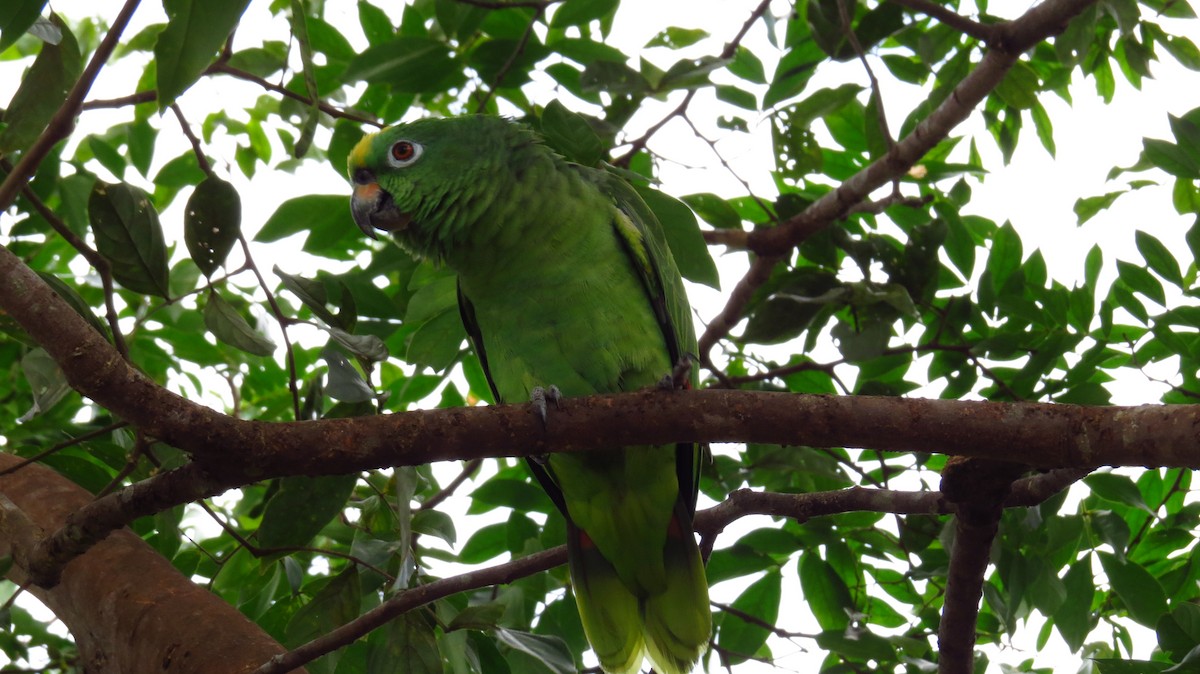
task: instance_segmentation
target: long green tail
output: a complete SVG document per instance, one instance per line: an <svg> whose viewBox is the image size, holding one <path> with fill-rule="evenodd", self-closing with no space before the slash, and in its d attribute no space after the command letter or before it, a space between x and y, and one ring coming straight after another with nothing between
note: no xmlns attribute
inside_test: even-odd
<svg viewBox="0 0 1200 674"><path fill-rule="evenodd" d="M690 526L681 526L682 517L677 513L671 519L663 554L666 582L661 591L637 596L622 582L612 564L606 559L584 531L569 523L568 542L569 565L576 598L585 633L604 670L612 674L630 674L639 671L644 650L660 674L688 674L707 647L711 629L707 582L698 547Z"/></svg>

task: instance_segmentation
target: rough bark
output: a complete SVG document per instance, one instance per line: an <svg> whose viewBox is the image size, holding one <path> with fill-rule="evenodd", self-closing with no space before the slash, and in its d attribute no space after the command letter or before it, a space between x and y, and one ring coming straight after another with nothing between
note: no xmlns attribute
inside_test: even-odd
<svg viewBox="0 0 1200 674"><path fill-rule="evenodd" d="M123 529L112 534L79 557L63 572L60 584L50 590L29 588L72 632L80 652L82 669L90 674L168 673L173 674L232 674L250 672L284 649L232 606L182 575L165 559L133 533ZM8 578L19 585L27 580L24 565L33 537L62 528L67 516L93 500L90 493L41 465L29 465L12 474L0 476L0 492L11 504L0 512L0 557L11 554L14 562ZM0 471L19 462L14 456L0 452Z"/></svg>

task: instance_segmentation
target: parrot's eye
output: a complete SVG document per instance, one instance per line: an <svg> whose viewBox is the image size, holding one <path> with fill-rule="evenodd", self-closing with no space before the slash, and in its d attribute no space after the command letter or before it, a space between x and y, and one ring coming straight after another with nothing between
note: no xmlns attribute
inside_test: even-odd
<svg viewBox="0 0 1200 674"><path fill-rule="evenodd" d="M400 140L392 145L390 151L390 164L395 167L401 168L406 167L414 163L421 155L423 149L421 145L409 140Z"/></svg>

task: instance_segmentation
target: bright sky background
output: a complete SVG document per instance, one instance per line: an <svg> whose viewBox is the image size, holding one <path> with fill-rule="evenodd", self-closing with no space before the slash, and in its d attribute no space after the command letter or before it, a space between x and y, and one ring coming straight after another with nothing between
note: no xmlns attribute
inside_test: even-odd
<svg viewBox="0 0 1200 674"><path fill-rule="evenodd" d="M1147 80L1139 93L1118 74L1116 100L1106 107L1095 94L1093 81L1076 78L1073 107L1051 95L1042 99L1054 123L1058 158L1051 158L1039 145L1029 122L1011 165L1004 166L977 113L955 131L976 137L985 162L992 172L983 183L973 182L974 197L968 210L1000 222L1010 219L1023 238L1026 256L1036 247L1044 251L1051 276L1069 286L1082 280L1083 257L1096 241L1106 250L1105 287L1114 274L1113 257L1141 263L1132 239L1138 229L1154 234L1174 251L1186 251L1183 235L1193 220L1176 215L1170 205L1170 183L1163 174L1148 174L1165 184L1128 195L1080 228L1072 210L1076 199L1120 189L1120 183L1106 183L1105 176L1114 165L1129 166L1138 159L1143 136L1170 138L1167 113L1181 115L1199 103L1200 75L1168 61L1151 66L1157 79ZM684 51L650 50L645 55L662 68L682 56L714 55L742 24L756 2L661 0L654 2L626 2L617 16L611 43L633 54L666 25L705 29L713 37ZM707 191L730 197L742 196L744 190L682 121L674 121L659 132L650 147L667 159L659 166L665 192L678 195ZM250 235L288 198L311 193L349 193L333 166L309 165L296 174L258 170L252 194L243 189L243 225ZM717 147L736 172L766 198L775 194L766 169L772 165L768 120L749 119L754 134L723 141ZM991 660L1015 664L1033 657L1037 666L1072 672L1080 663L1055 635L1040 653L1034 643L1040 624L1038 615L1003 652L988 648ZM229 107L248 105L262 92L255 86L224 77L204 80L179 100L195 128L217 100ZM780 628L814 633L820 630L796 601L801 598L794 563L784 569L784 602L780 612ZM772 648L783 671L812 671L824 657L811 641L788 642L773 638ZM291 273L309 273L308 265L295 255L296 241L254 246L258 265L266 270L276 263ZM286 26L268 16L265 1L254 1L237 34L238 48L256 44L255 29L286 36ZM132 94L143 59L137 67L106 69L97 82L90 98L108 98ZM883 77L883 96L893 130L920 98L919 90ZM91 15L114 17L122 3L118 0L53 0L51 8L74 20ZM1132 373L1112 388L1115 404L1155 402L1163 389ZM354 1L327 0L327 19L343 28L358 49L366 43L359 32ZM854 62L818 73L808 91L849 81L868 84L861 66ZM188 148L170 117L151 172ZM712 317L724 304L722 293L691 285L689 293L702 321ZM767 42L761 21L744 40L772 73L780 53ZM715 98L703 91L693 104L694 121L709 138L721 136L712 124ZM127 110L86 112L75 138L125 119ZM664 103L648 103L629 127L634 137L677 104L677 96ZM742 254L719 258L723 288L731 289L746 267ZM157 2L144 2L126 35L166 18ZM169 243L182 240L182 197L162 217ZM22 71L9 62L0 62L0 99L16 89ZM1031 2L992 1L992 13L1012 18L1030 8ZM729 545L745 532L770 523L764 518L753 518L726 533L718 544ZM1184 34L1200 45L1200 24L1162 20L1168 31ZM747 583L732 580L713 589L714 600L730 602ZM231 139L217 137L208 154L217 158L233 156ZM1143 658L1155 642L1152 632L1134 627ZM460 523L467 504L461 499L446 505ZM787 14L791 3L775 1L770 9L777 17ZM736 669L747 674L779 670L746 664ZM1174 374L1169 367L1152 371L1164 379ZM494 518L475 519L481 525L507 517L493 512ZM815 357L837 357L827 345ZM567 107L587 107L565 94ZM877 59L873 63L880 77L887 73ZM12 223L6 214L0 225L1 233ZM459 471L455 464L444 468L448 477ZM471 532L459 531L460 547ZM535 91L533 100L550 100ZM97 174L113 179L97 165ZM226 166L216 170L230 178Z"/></svg>

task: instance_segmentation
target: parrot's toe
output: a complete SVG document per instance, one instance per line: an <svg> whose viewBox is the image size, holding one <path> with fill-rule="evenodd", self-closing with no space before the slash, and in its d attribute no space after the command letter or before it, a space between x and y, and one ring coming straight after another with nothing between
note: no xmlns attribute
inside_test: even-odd
<svg viewBox="0 0 1200 674"><path fill-rule="evenodd" d="M681 357L672 370L664 375L657 384L658 389L666 390L687 389L691 388L689 375L695 359L691 354L686 354Z"/></svg>
<svg viewBox="0 0 1200 674"><path fill-rule="evenodd" d="M547 403L552 402L557 406L562 397L561 391L554 384L544 388L540 386L535 387L531 392L531 401L544 426L547 421Z"/></svg>

